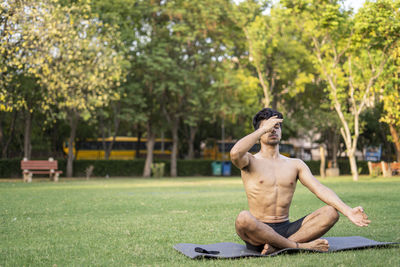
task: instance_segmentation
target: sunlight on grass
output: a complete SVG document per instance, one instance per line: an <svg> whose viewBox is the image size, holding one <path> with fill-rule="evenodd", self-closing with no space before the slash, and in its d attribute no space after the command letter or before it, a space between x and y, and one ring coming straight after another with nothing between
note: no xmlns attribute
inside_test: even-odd
<svg viewBox="0 0 400 267"><path fill-rule="evenodd" d="M72 182L67 180L61 180L59 184L63 184L62 188L55 185L57 184L47 183L46 186L43 184L35 189L39 190L68 189L88 189L111 188L117 189L118 188L125 188L162 187L171 187L214 186L235 185L242 184L240 177L232 178L227 178L207 178L203 179L187 178L178 178L172 179L168 178L156 179L127 179L125 178L121 179L113 178L112 180L106 179L93 179L88 181L83 179L80 180L76 179ZM24 189L33 190L32 186L18 189ZM7 182L23 182L16 180L7 180Z"/></svg>

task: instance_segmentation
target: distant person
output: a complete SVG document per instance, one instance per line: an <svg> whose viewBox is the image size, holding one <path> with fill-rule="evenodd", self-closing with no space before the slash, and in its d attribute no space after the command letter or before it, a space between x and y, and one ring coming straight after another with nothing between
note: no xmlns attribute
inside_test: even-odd
<svg viewBox="0 0 400 267"><path fill-rule="evenodd" d="M247 248L258 251L262 254L268 254L273 252L277 249L288 248L300 248L327 251L329 247L328 241L320 238L333 227L339 218L338 210L357 226L367 226L370 222L362 207L350 208L330 189L323 185L313 176L308 167L302 160L285 157L279 153L279 143L281 139L283 118L282 114L269 108L264 108L256 114L253 120L255 131L239 140L234 146L230 152L232 163L241 170L241 174L248 201L249 211L243 211L239 213L235 224L237 233L246 244ZM296 186L298 180L327 205L294 222L289 222L289 210ZM253 155L247 151L260 140L261 147L260 151Z"/></svg>

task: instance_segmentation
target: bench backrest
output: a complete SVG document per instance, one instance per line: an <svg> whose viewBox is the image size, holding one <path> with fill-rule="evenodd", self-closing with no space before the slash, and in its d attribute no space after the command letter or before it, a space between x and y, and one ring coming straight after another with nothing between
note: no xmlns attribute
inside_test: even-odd
<svg viewBox="0 0 400 267"><path fill-rule="evenodd" d="M400 169L400 162L395 162L391 163L391 168L394 169Z"/></svg>
<svg viewBox="0 0 400 267"><path fill-rule="evenodd" d="M41 160L27 161L22 160L21 163L21 169L24 170L48 170L52 169L56 170L58 167L58 162L56 161Z"/></svg>

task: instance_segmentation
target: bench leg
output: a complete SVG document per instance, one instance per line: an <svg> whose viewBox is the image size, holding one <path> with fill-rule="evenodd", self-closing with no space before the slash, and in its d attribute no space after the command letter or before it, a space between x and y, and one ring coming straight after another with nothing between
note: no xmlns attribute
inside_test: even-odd
<svg viewBox="0 0 400 267"><path fill-rule="evenodd" d="M58 182L59 178L59 173L58 173L53 170L52 169L49 175L51 181Z"/></svg>
<svg viewBox="0 0 400 267"><path fill-rule="evenodd" d="M22 174L23 176L23 182L28 182L28 173L23 172Z"/></svg>
<svg viewBox="0 0 400 267"><path fill-rule="evenodd" d="M369 175L372 176L373 175L373 171L372 162L368 161L368 163Z"/></svg>
<svg viewBox="0 0 400 267"><path fill-rule="evenodd" d="M54 176L54 182L58 182L59 180L59 173L54 173L53 176L54 174L53 178Z"/></svg>
<svg viewBox="0 0 400 267"><path fill-rule="evenodd" d="M28 183L32 182L32 173L23 173L23 181Z"/></svg>

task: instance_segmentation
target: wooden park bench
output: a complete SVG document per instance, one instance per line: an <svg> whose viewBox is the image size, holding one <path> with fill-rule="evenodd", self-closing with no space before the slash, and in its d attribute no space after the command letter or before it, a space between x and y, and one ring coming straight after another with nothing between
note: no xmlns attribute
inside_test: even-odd
<svg viewBox="0 0 400 267"><path fill-rule="evenodd" d="M368 166L370 174L371 175L379 175L381 174L386 177L394 175L400 175L400 162L396 162L388 163L383 161L381 162L374 163L372 162L368 162Z"/></svg>
<svg viewBox="0 0 400 267"><path fill-rule="evenodd" d="M21 168L24 182L31 182L32 180L32 175L35 174L49 174L50 180L55 180L53 181L58 182L59 176L62 172L63 171L58 170L58 162L51 158L48 159L50 160L31 160L23 159L21 162Z"/></svg>
<svg viewBox="0 0 400 267"><path fill-rule="evenodd" d="M400 162L395 162L391 163L390 168L391 166L392 174L395 175L400 175Z"/></svg>

